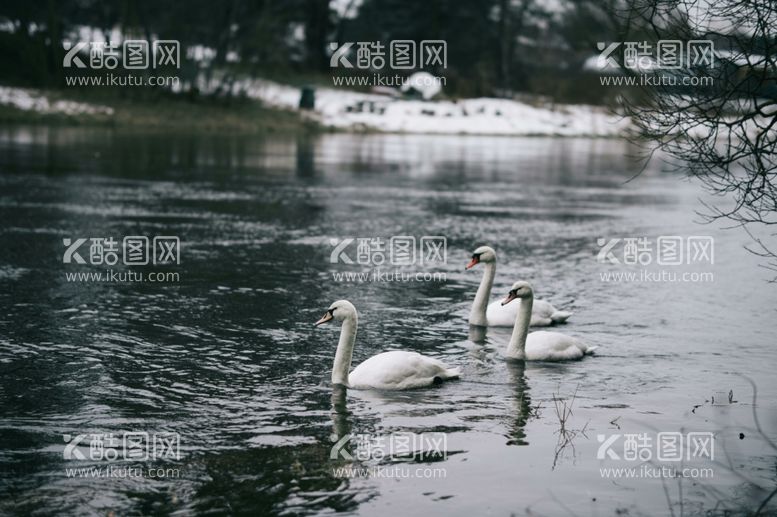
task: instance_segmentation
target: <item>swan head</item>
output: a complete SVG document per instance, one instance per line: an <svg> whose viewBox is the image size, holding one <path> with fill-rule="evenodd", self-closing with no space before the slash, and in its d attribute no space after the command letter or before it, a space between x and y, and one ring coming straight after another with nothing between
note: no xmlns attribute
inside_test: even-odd
<svg viewBox="0 0 777 517"><path fill-rule="evenodd" d="M470 269L476 265L482 262L487 263L492 263L496 261L496 253L494 249L488 246L481 246L474 250L470 262L466 265L465 269Z"/></svg>
<svg viewBox="0 0 777 517"><path fill-rule="evenodd" d="M507 296L501 303L502 307L507 304L516 299L527 299L533 297L533 291L531 286L528 282L524 281L518 281L513 284Z"/></svg>
<svg viewBox="0 0 777 517"><path fill-rule="evenodd" d="M357 312L353 304L346 300L339 300L332 303L325 314L315 323L315 327L333 320L342 321L349 317L354 319L357 315Z"/></svg>

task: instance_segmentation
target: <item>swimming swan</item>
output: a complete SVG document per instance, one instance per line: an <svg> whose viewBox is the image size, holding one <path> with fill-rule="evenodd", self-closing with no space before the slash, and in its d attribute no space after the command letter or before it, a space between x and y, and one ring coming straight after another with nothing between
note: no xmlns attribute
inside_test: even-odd
<svg viewBox="0 0 777 517"><path fill-rule="evenodd" d="M581 359L585 355L590 354L598 347L588 346L577 339L558 332L536 331L528 334L529 321L532 313L533 292L529 282L519 281L514 283L508 295L501 303L505 305L516 299L520 299L521 301L510 341L505 353L505 357L533 361L560 361Z"/></svg>
<svg viewBox="0 0 777 517"><path fill-rule="evenodd" d="M348 300L340 300L331 304L325 315L314 324L318 326L333 320L343 321L332 373L332 383L356 389L382 389L399 390L430 386L446 380L458 378L460 374L459 368L450 368L440 361L415 352L397 351L384 352L370 358L361 363L349 374L358 323L358 315L354 306Z"/></svg>
<svg viewBox="0 0 777 517"><path fill-rule="evenodd" d="M464 269L470 269L480 263L484 263L484 273L480 284L470 313L469 320L470 325L489 326L499 326L508 327L514 324L520 303L504 306L498 301L488 304L496 270L496 254L494 249L488 246L481 246L474 251L470 261ZM534 326L547 326L557 323L563 323L571 316L572 312L560 311L547 301L535 300L530 325Z"/></svg>

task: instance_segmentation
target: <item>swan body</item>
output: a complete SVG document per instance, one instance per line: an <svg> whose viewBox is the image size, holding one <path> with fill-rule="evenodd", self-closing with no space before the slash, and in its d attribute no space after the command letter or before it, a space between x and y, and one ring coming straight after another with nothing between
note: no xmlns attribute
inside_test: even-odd
<svg viewBox="0 0 777 517"><path fill-rule="evenodd" d="M494 249L488 246L482 246L473 251L472 259L465 269L469 269L480 263L484 263L484 273L475 298L470 314L469 321L470 325L513 327L519 311L520 304L503 305L498 301L488 304L496 271L496 254ZM561 311L545 300L534 300L530 322L530 326L548 326L566 321L572 314L571 312Z"/></svg>
<svg viewBox="0 0 777 517"><path fill-rule="evenodd" d="M530 326L550 326L554 324L564 323L572 314L571 312L561 311L554 307L551 303L544 300L535 300L533 305ZM486 311L486 318L489 326L508 327L513 326L518 313L520 302L515 303L503 306L499 300L488 304Z"/></svg>
<svg viewBox="0 0 777 517"><path fill-rule="evenodd" d="M374 356L359 364L349 375L348 381L351 388L358 389L388 389L401 390L429 386L459 376L459 370L455 368L449 368L440 361L420 354L416 352L398 351L389 351Z"/></svg>
<svg viewBox="0 0 777 517"><path fill-rule="evenodd" d="M527 335L527 337L523 359L531 361L560 361L581 359L584 355L592 353L596 347L589 347L576 338L558 332L544 331L535 331ZM520 359L520 353L515 356L508 356Z"/></svg>
<svg viewBox="0 0 777 517"><path fill-rule="evenodd" d="M324 316L315 325L319 325L334 320L343 321L332 373L332 383L356 389L372 389L401 390L431 386L446 380L458 378L460 374L459 368L450 368L440 361L415 352L399 351L384 352L367 359L350 372L353 348L358 324L358 315L354 306L346 300L339 300L331 305Z"/></svg>
<svg viewBox="0 0 777 517"><path fill-rule="evenodd" d="M528 333L529 322L532 314L533 292L530 285L526 282L516 282L507 297L502 303L506 305L517 298L521 300L514 325L514 329L505 356L509 358L533 361L558 361L577 360L592 353L597 347L587 345L578 339L558 332L540 331Z"/></svg>

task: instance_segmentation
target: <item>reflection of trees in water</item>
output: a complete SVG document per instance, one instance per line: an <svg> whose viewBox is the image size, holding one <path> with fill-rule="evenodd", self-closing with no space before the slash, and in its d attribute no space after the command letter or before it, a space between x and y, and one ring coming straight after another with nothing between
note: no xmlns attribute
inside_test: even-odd
<svg viewBox="0 0 777 517"><path fill-rule="evenodd" d="M296 173L299 178L309 178L315 176L315 154L314 137L307 134L302 134L297 137L295 149L296 153Z"/></svg>
<svg viewBox="0 0 777 517"><path fill-rule="evenodd" d="M668 162L679 171L698 180L705 189L715 197L701 214L709 222L719 220L732 223L731 227L742 227L754 240L753 252L766 259L765 267L777 272L777 253L774 229L777 225L777 162L774 157L777 146L777 69L774 65L777 49L774 43L774 28L777 23L777 4L770 2L727 0L700 3L695 0L641 0L612 8L613 15L624 34L644 34L647 44L658 42L687 44L687 65L669 66L675 70L659 69L654 80L623 97L624 105L651 157L659 151L669 156ZM752 232L763 233L761 239Z"/></svg>
<svg viewBox="0 0 777 517"><path fill-rule="evenodd" d="M309 512L312 507L321 511L326 509L338 512L355 512L372 493L357 493L350 489L350 480L333 476L333 468L341 463L329 459L332 446L329 432L322 436L316 436L315 442L276 447L238 447L233 450L214 451L192 456L190 462L183 467L195 480L196 487L188 513L224 513L227 509L231 513L259 515L273 515L280 512L293 514ZM335 386L331 396L333 433L350 435L352 422L346 403L346 389ZM180 508L170 503L159 505L163 513L171 513ZM324 399L316 401L324 407L326 403Z"/></svg>

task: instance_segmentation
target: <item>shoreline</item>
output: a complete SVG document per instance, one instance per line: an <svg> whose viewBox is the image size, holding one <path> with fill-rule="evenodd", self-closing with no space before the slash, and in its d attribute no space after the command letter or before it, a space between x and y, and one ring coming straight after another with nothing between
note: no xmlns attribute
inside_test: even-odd
<svg viewBox="0 0 777 517"><path fill-rule="evenodd" d="M399 128L394 125L367 120L333 123L338 117L332 112L331 97L334 91L323 89L315 111L304 112L293 108L291 100L295 88L274 83L262 82L284 90L283 101L272 95L266 95L263 88L251 89L230 99L216 99L163 92L152 92L152 96L128 98L113 90L96 91L22 88L0 85L0 123L8 124L74 127L100 127L146 131L221 132L244 134L318 134L331 133L456 136L462 137L547 138L624 139L625 135L614 127L610 131L570 132L563 124L557 127L544 121L542 129L527 129L520 132L496 131L489 127L474 131L455 131L443 124L435 128L436 117L427 117L431 123L415 129L404 124ZM561 105L559 111L576 109L595 109L586 105ZM465 99L460 102L515 102L498 99ZM352 97L375 96L342 90L342 95ZM364 114L354 114L346 111L340 118L363 118ZM449 105L450 101L428 102L439 107ZM410 104L419 102L401 100L395 102Z"/></svg>
<svg viewBox="0 0 777 517"><path fill-rule="evenodd" d="M328 131L312 120L307 119L294 111L277 107L270 107L255 99L232 99L228 102L204 98L191 99L185 96L165 93L145 98L126 98L115 92L94 92L54 90L14 87L0 85L0 123L7 124L76 127L88 127L152 131L230 132L251 134L278 133L311 133Z"/></svg>

